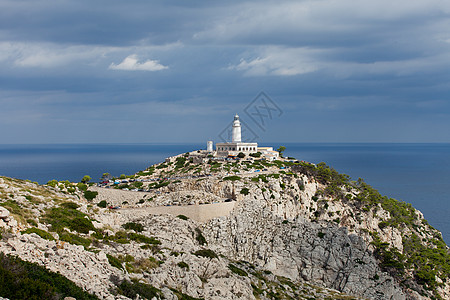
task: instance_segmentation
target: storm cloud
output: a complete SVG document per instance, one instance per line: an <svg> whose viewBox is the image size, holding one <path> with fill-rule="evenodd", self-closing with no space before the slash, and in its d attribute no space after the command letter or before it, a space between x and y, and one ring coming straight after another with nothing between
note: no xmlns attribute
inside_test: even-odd
<svg viewBox="0 0 450 300"><path fill-rule="evenodd" d="M450 2L438 0L404 0L358 1L354 0L278 1L98 1L2 0L0 6L0 119L2 143L144 142L200 142L210 139L215 140L236 112L252 127L257 128L243 110L263 90L283 111L282 117L269 120L267 129L257 132L262 141L293 142L450 142L450 100Z"/></svg>

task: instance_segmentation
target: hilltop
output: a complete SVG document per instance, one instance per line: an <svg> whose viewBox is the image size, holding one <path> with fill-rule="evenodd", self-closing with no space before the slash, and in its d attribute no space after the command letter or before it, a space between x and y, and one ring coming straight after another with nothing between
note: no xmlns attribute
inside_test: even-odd
<svg viewBox="0 0 450 300"><path fill-rule="evenodd" d="M175 156L135 174L97 186L88 184L53 181L44 186L5 177L0 178L0 206L8 210L2 212L0 222L2 229L0 252L34 263L61 274L92 295L104 299L120 299L135 298L138 294L145 298L188 299L401 299L445 299L450 297L450 253L439 232L428 224L421 213L408 204L381 195L361 179L354 181L323 163L316 165L289 158L269 162L250 156L237 160L216 160L196 151Z"/></svg>

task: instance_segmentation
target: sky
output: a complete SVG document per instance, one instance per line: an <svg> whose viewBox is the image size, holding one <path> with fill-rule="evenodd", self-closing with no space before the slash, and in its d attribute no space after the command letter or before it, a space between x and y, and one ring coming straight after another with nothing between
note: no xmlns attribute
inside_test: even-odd
<svg viewBox="0 0 450 300"><path fill-rule="evenodd" d="M237 112L245 125L244 134L261 142L450 142L450 0L399 0L225 1L75 0L0 0L0 144L54 143L182 143L226 140L223 134Z"/></svg>

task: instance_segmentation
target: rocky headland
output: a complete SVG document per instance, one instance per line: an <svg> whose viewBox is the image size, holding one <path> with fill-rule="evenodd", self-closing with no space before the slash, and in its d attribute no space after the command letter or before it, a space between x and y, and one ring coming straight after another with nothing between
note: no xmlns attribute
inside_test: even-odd
<svg viewBox="0 0 450 300"><path fill-rule="evenodd" d="M52 181L45 185L0 176L0 272L16 272L3 261L17 258L61 275L76 284L85 294L55 289L53 298L82 299L375 299L450 299L450 253L439 232L428 224L421 213L408 204L381 195L362 180L354 181L322 163L317 165L285 159L269 162L248 157L239 161L218 161L207 158L199 160L195 152L176 156L133 175L98 186L90 184Z"/></svg>

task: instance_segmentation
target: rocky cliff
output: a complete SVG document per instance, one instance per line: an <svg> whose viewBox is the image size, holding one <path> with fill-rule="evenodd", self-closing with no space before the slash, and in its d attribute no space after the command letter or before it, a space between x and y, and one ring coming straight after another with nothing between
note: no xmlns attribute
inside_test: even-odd
<svg viewBox="0 0 450 300"><path fill-rule="evenodd" d="M0 179L0 225L2 229L0 251L40 265L63 275L96 297L103 299L151 298L186 299L416 299L450 298L450 259L449 250L438 231L429 226L420 213L409 205L380 195L362 180L354 181L323 164L316 165L285 161L269 162L250 160L226 162L208 161L193 164L187 155L180 155L172 161L156 165L134 175L119 184L98 188L64 182L43 186L4 177ZM234 210L204 222L178 214L170 214L170 207L194 209L208 203L226 202L234 202ZM147 214L146 209L165 205L169 214ZM108 209L100 206L121 206L121 209Z"/></svg>

